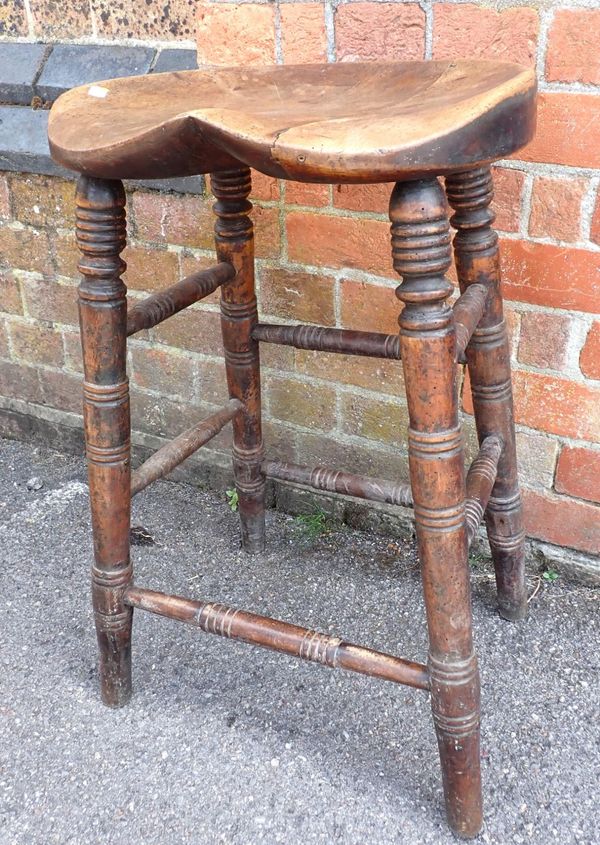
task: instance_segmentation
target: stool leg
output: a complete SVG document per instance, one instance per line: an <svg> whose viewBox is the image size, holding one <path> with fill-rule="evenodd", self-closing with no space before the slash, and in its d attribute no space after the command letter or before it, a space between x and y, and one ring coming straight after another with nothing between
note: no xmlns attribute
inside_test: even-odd
<svg viewBox="0 0 600 845"><path fill-rule="evenodd" d="M257 305L254 287L254 253L253 226L249 216L252 206L248 198L251 188L250 168L242 167L240 169L211 174L211 185L216 201L214 209L216 215L215 232L216 247L219 260L231 263L237 271L235 278L221 287L221 320L229 395L243 402L244 410L233 419L233 468L241 523L243 548L250 553L263 551L265 543L265 479L261 469L263 454L261 423L260 370L258 342L252 339L252 331L257 321Z"/></svg>
<svg viewBox="0 0 600 845"><path fill-rule="evenodd" d="M470 376L476 424L480 443L490 434L500 434L505 442L498 469L497 478L485 515L488 536L496 573L499 612L505 619L516 620L526 617L527 607L524 562L524 537L521 500L518 485L509 346L503 312L499 267L498 238L491 226L495 217L489 206L494 193L489 166L467 172L455 174L445 180L448 199L455 212L451 221L457 232L453 242L461 292L473 283L486 284L490 290L486 311L466 351Z"/></svg>
<svg viewBox="0 0 600 845"><path fill-rule="evenodd" d="M133 579L129 551L130 509L130 418L128 382L126 372L126 330L127 314L126 289L120 277L126 266L119 256L126 243L125 196L121 182L80 177L77 190L77 241L82 254L79 267L83 277L79 289L79 308L84 367L84 419L95 559L92 569L92 594L96 629L100 653L99 667L102 699L107 706L118 707L127 703L131 694L131 643L132 609L123 605L123 592Z"/></svg>
<svg viewBox="0 0 600 845"><path fill-rule="evenodd" d="M453 288L444 275L451 262L450 235L444 193L436 178L396 184L390 201L393 265L403 281L395 293L405 306L400 317L400 342L409 413L409 463L429 636L429 663L432 707L441 760L447 813L450 826L459 836L473 837L479 832L482 821L479 748L479 676L473 648L467 540L465 517L465 485L463 446L458 417L458 399L455 378L455 336L451 310L446 302Z"/></svg>

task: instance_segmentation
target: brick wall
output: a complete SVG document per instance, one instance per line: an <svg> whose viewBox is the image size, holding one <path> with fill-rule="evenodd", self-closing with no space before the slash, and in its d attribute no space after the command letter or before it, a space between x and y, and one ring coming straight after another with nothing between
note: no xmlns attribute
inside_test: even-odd
<svg viewBox="0 0 600 845"><path fill-rule="evenodd" d="M51 0L30 0L26 7L14 2L0 14L0 27L24 37L189 38L195 13L200 64L370 60L464 56L512 60L535 65L540 83L538 136L524 152L495 168L497 227L500 233L515 373L516 413L528 534L539 541L572 548L592 557L600 550L600 55L600 13L593 2L536 4L439 2L171 3L168 23L158 2L114 4L78 2L74 16L53 15ZM390 186L351 187L284 184L257 174L254 183L258 285L262 316L273 321L301 321L391 332L397 329L386 210ZM53 178L7 174L0 182L0 253L6 269L1 279L0 394L78 414L80 370L74 301L76 256L72 236L72 185ZM406 478L405 409L398 363L311 353L264 345L263 352L266 436L270 452L301 462L321 462L371 473ZM216 299L211 299L131 343L130 368L134 415L141 436L171 436L224 400ZM212 259L210 200L206 197L136 190L131 196L127 283L135 298ZM476 448L468 394L465 390L465 428L470 454ZM224 433L205 457L220 462L228 443Z"/></svg>

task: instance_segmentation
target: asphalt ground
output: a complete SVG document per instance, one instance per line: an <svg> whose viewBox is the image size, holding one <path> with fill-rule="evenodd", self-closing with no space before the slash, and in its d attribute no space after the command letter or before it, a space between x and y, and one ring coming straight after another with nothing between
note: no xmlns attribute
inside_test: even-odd
<svg viewBox="0 0 600 845"><path fill-rule="evenodd" d="M438 759L427 693L336 671L201 633L180 624L137 611L134 629L134 696L129 707L113 712L100 703L88 579L91 545L84 462L15 442L0 441L0 844L146 845L180 843L271 843L442 844L456 841L445 826ZM486 824L479 841L493 844L600 843L600 683L599 591L558 580L548 584L532 572L530 615L526 623L506 623L495 614L493 581L487 564L475 560L472 569L475 633L482 678L482 742ZM273 511L268 514L268 552L251 558L240 551L237 518L220 495L162 481L136 497L133 520L154 542L133 548L137 584L186 596L221 601L343 636L349 640L422 661L426 655L426 633L418 570L412 545L339 527L319 530L318 519L299 520ZM26 487L33 477L44 484L37 490Z"/></svg>

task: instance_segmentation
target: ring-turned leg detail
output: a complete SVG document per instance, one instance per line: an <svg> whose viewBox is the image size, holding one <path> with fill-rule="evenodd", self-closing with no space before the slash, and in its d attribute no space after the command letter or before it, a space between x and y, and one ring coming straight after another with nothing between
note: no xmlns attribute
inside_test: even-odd
<svg viewBox="0 0 600 845"><path fill-rule="evenodd" d="M429 662L433 716L439 745L449 823L457 834L469 837L478 834L482 820L479 749L479 685L477 664L473 648L465 505L464 451L458 416L458 400L455 379L456 340L451 310L446 301L454 289L444 276L451 263L450 232L443 189L436 179L397 183L391 197L390 212L394 268L404 280L395 293L405 306L399 319L401 351L409 413L409 462L430 643Z"/></svg>
<svg viewBox="0 0 600 845"><path fill-rule="evenodd" d="M215 236L218 259L232 264L236 270L236 277L221 286L221 320L229 395L243 402L244 410L233 419L233 467L239 505L243 548L249 552L261 552L265 544L265 479L261 469L263 454L261 423L260 370L258 342L252 338L252 331L257 322L257 305L254 287L254 252L253 227L249 215L252 205L248 198L251 188L251 175L248 167L211 174L211 187L216 200L213 207L216 215Z"/></svg>
<svg viewBox="0 0 600 845"><path fill-rule="evenodd" d="M132 578L129 550L130 512L130 415L128 382L126 372L126 338L127 316L126 289L120 277L126 266L119 256L126 244L125 196L121 182L80 177L77 191L77 242L82 255L78 266L83 276L79 289L79 308L84 370L84 419L95 559L92 571L92 592L95 622L100 653L100 682L103 701L109 706L118 707L127 703L131 694L131 642L132 608L123 604L123 595Z"/></svg>
<svg viewBox="0 0 600 845"><path fill-rule="evenodd" d="M502 304L497 233L491 228L494 218L490 205L493 195L492 177L488 166L471 171L455 174L445 180L449 203L455 211L451 221L457 232L453 242L461 292L472 284L483 284L490 288L486 311L467 348L466 355L470 376L476 425L480 444L488 435L497 434L503 438L505 446L498 465L497 479L484 516L496 574L499 612L505 618L513 620L524 618L527 611L524 559L524 536L521 501L518 484L509 346Z"/></svg>

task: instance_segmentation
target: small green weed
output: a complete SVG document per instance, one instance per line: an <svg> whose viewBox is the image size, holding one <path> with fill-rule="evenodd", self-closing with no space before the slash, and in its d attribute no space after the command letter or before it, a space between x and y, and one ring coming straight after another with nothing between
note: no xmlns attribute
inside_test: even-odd
<svg viewBox="0 0 600 845"><path fill-rule="evenodd" d="M543 580L547 583L552 583L556 581L559 577L559 573L552 569L546 569L542 574Z"/></svg>
<svg viewBox="0 0 600 845"><path fill-rule="evenodd" d="M232 512L237 512L238 508L239 499L237 490L234 488L226 490L227 503Z"/></svg>
<svg viewBox="0 0 600 845"><path fill-rule="evenodd" d="M315 539L331 530L331 526L327 514L319 508L311 514L301 514L296 517L295 521L302 532L308 539Z"/></svg>

